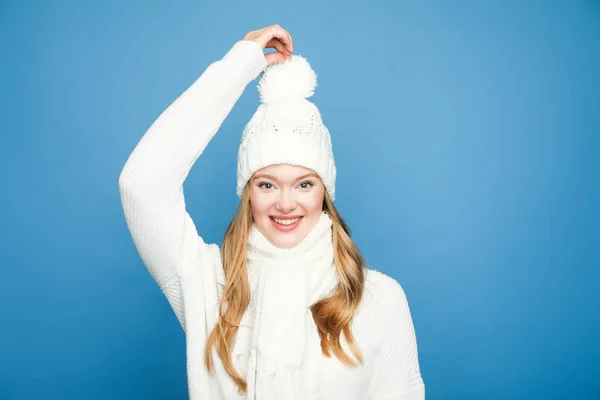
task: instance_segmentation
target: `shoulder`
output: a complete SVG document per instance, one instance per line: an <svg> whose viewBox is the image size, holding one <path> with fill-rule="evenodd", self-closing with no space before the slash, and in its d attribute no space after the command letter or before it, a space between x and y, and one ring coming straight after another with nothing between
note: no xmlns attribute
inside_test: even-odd
<svg viewBox="0 0 600 400"><path fill-rule="evenodd" d="M365 280L365 288L372 292L373 296L379 299L386 298L401 298L405 297L405 293L401 284L394 278L379 271L372 269L366 269Z"/></svg>
<svg viewBox="0 0 600 400"><path fill-rule="evenodd" d="M405 290L399 282L393 278L381 272L369 269L367 275L364 293L372 297L372 301L373 307L371 311L374 315L373 326L378 326L376 329L379 343L385 345L386 349L397 348L408 349L414 346L415 336L415 332L412 315Z"/></svg>
<svg viewBox="0 0 600 400"><path fill-rule="evenodd" d="M181 278L185 280L199 280L204 283L208 284L215 282L218 284L223 284L225 280L224 271L222 263L221 249L219 245L215 243L208 243L200 236L196 236L196 241L195 246L186 246L184 249L184 258L182 274Z"/></svg>
<svg viewBox="0 0 600 400"><path fill-rule="evenodd" d="M224 269L222 261L222 255L220 245L213 243L207 245L207 252L210 264L213 266L214 272L214 277L218 284L225 285L225 276Z"/></svg>
<svg viewBox="0 0 600 400"><path fill-rule="evenodd" d="M408 302L406 294L402 285L394 278L379 271L372 269L366 269L364 293L363 296L368 306L373 309L377 309L379 314L394 314L406 312L408 308Z"/></svg>

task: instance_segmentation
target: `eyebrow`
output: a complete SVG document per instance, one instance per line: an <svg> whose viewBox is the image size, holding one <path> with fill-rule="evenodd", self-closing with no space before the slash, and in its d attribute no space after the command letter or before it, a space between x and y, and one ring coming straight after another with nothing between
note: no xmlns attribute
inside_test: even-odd
<svg viewBox="0 0 600 400"><path fill-rule="evenodd" d="M264 178L269 179L274 181L278 181L278 179L273 176L266 174L258 174L251 180L253 181L260 178ZM306 174L297 178L296 181L296 182L303 179L310 177L318 178L318 175L314 173L310 173Z"/></svg>

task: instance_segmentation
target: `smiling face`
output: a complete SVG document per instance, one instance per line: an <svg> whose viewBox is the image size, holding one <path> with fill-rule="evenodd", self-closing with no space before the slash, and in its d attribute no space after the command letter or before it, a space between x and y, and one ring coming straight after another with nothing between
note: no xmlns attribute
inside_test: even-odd
<svg viewBox="0 0 600 400"><path fill-rule="evenodd" d="M263 168L255 172L249 182L251 211L253 219L261 233L275 246L285 249L292 248L299 244L319 221L323 208L325 188L321 180L313 170L288 164L278 164Z"/></svg>

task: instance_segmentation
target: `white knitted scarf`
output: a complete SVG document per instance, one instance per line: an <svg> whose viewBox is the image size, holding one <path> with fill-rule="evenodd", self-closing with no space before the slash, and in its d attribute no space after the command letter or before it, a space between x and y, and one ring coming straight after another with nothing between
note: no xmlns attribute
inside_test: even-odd
<svg viewBox="0 0 600 400"><path fill-rule="evenodd" d="M281 250L269 242L254 224L250 235L247 253L248 276L251 288L251 300L235 339L232 356L235 365L248 384L247 397L241 394L240 399L259 400L312 399L317 381L315 373L320 351L319 338L310 308L313 303L332 294L338 280L334 262L332 239L332 221L324 211L318 222L305 238L295 248Z"/></svg>

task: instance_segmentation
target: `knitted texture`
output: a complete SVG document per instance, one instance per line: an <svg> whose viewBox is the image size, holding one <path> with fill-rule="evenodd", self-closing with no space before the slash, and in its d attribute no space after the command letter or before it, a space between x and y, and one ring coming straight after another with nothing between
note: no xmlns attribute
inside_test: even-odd
<svg viewBox="0 0 600 400"><path fill-rule="evenodd" d="M317 82L316 74L304 57L294 54L290 60L269 65L263 73L258 85L261 103L256 111L244 128L238 153L237 194L241 197L246 184L255 171L270 165L283 163L301 166L316 171L333 201L335 197L335 189L336 171L330 134L317 107L306 98L313 96Z"/></svg>
<svg viewBox="0 0 600 400"><path fill-rule="evenodd" d="M214 375L209 375L203 361L207 336L218 319L218 305L225 281L219 246L203 241L185 206L183 184L192 167L247 86L267 65L262 48L252 41L238 41L222 59L209 65L202 75L158 117L139 142L128 159L119 177L119 189L126 223L136 248L147 269L165 295L186 335L186 360L189 396L191 400L222 400L247 399L228 376L213 348ZM352 332L364 358L364 364L354 368L346 367L335 357L322 356L318 341L311 341L305 352L318 357L313 374L318 378L306 398L334 400L372 399L377 400L421 400L425 398L425 389L420 371L414 326L404 289L394 279L368 268L365 277L365 293L353 319ZM254 294L250 309L257 313L262 313L265 303L255 299L266 294L260 291ZM342 346L348 355L352 353L342 335ZM270 330L266 321L258 333ZM256 369L265 367L257 364Z"/></svg>
<svg viewBox="0 0 600 400"><path fill-rule="evenodd" d="M251 303L240 324L232 354L240 364L239 371L247 378L249 398L265 400L285 399L302 400L313 398L318 378L315 374L321 361L319 355L306 349L318 348L320 339L309 305L325 297L330 296L338 283L332 241L332 222L327 213L322 212L319 221L297 246L291 249L280 249L273 245L254 224L248 242L247 259L248 275L251 288Z"/></svg>

